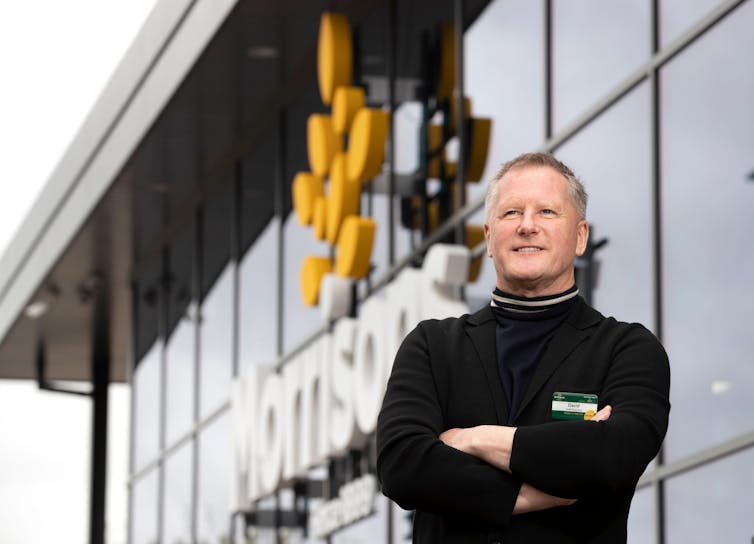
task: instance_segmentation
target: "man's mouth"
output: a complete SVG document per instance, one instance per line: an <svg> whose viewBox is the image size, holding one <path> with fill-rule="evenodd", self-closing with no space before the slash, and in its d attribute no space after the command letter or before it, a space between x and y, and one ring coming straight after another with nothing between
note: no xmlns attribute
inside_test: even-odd
<svg viewBox="0 0 754 544"><path fill-rule="evenodd" d="M542 248L534 246L526 246L524 247L517 248L513 251L524 253L526 253L537 252L542 250Z"/></svg>

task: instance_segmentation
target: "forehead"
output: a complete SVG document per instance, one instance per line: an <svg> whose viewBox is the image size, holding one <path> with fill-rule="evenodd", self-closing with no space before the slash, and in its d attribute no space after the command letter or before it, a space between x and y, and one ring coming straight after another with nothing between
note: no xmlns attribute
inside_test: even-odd
<svg viewBox="0 0 754 544"><path fill-rule="evenodd" d="M548 166L522 166L510 170L499 180L498 195L498 202L514 199L533 199L553 201L569 201L568 181L561 173Z"/></svg>

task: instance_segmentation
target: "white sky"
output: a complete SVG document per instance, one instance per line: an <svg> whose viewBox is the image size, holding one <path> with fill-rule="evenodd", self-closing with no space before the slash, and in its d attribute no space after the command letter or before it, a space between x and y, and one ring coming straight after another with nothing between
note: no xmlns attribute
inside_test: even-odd
<svg viewBox="0 0 754 544"><path fill-rule="evenodd" d="M90 109L153 6L156 0L39 0L32 2L20 0L0 0L0 181L4 190L0 203L0 254L4 251ZM80 544L88 539L91 402L86 398L37 391L35 383L0 381L0 541L4 544L47 542ZM108 542L125 542L127 435L127 389L122 385L111 392L111 436L114 447L109 467L115 480L108 492Z"/></svg>

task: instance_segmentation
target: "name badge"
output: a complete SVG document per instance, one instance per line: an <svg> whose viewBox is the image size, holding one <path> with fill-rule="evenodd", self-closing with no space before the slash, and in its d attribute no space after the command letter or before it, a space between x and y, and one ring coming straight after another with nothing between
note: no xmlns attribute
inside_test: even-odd
<svg viewBox="0 0 754 544"><path fill-rule="evenodd" d="M556 392L553 394L552 407L552 418L559 420L590 420L596 414L598 406L598 396L593 394L587 394L564 392Z"/></svg>

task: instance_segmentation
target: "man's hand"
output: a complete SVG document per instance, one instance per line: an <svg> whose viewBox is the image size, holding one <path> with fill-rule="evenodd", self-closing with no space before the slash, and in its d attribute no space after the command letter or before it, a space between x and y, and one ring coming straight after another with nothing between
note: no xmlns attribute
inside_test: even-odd
<svg viewBox="0 0 754 544"><path fill-rule="evenodd" d="M546 493L524 482L521 486L512 514L522 514L562 506L567 506L575 503L577 499L569 499L557 497Z"/></svg>
<svg viewBox="0 0 754 544"><path fill-rule="evenodd" d="M590 421L606 421L611 416L612 409L610 405L606 405L593 416Z"/></svg>
<svg viewBox="0 0 754 544"><path fill-rule="evenodd" d="M496 467L510 473L509 465L514 435L516 431L515 427L489 425L481 425L475 427L450 429L440 434L439 439L447 445L479 458Z"/></svg>

